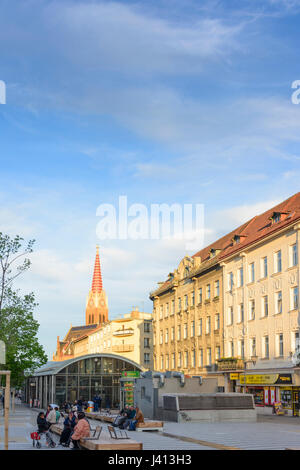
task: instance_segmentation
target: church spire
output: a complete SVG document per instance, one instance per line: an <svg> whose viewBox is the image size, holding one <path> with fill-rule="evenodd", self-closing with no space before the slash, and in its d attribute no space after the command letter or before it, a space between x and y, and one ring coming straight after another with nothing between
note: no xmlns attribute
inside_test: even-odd
<svg viewBox="0 0 300 470"><path fill-rule="evenodd" d="M103 288L99 254L99 245L96 248L96 255L93 274L92 287L87 298L86 309L86 325L90 325L93 324L98 325L104 323L108 321L108 303L106 294Z"/></svg>
<svg viewBox="0 0 300 470"><path fill-rule="evenodd" d="M101 292L103 287L102 283L102 279L100 263L99 252L99 247L97 244L96 249L96 255L94 269L92 284L92 292L95 293L99 293Z"/></svg>

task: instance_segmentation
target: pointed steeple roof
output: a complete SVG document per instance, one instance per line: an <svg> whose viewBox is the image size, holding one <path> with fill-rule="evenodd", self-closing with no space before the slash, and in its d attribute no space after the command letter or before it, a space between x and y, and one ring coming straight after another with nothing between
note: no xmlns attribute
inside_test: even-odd
<svg viewBox="0 0 300 470"><path fill-rule="evenodd" d="M92 284L92 289L93 293L97 293L101 292L103 287L102 283L102 279L100 263L99 252L99 247L97 244L96 251L96 255L94 269Z"/></svg>

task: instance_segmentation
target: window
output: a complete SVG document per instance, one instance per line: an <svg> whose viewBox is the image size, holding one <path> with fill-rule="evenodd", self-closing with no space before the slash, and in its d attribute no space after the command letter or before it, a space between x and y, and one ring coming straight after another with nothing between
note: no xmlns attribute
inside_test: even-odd
<svg viewBox="0 0 300 470"><path fill-rule="evenodd" d="M175 340L175 328L174 325L171 329L171 340Z"/></svg>
<svg viewBox="0 0 300 470"><path fill-rule="evenodd" d="M207 317L206 322L206 334L210 334L211 330L211 317Z"/></svg>
<svg viewBox="0 0 300 470"><path fill-rule="evenodd" d="M191 324L191 337L194 337L195 335L195 321L192 321Z"/></svg>
<svg viewBox="0 0 300 470"><path fill-rule="evenodd" d="M164 368L164 358L162 354L161 356L161 370L165 369Z"/></svg>
<svg viewBox="0 0 300 470"><path fill-rule="evenodd" d="M176 365L175 360L175 353L172 353L172 369L175 369Z"/></svg>
<svg viewBox="0 0 300 470"><path fill-rule="evenodd" d="M144 332L146 333L150 333L151 329L150 328L150 322L144 322Z"/></svg>
<svg viewBox="0 0 300 470"><path fill-rule="evenodd" d="M275 310L276 314L278 314L282 313L282 291L280 291L275 293Z"/></svg>
<svg viewBox="0 0 300 470"><path fill-rule="evenodd" d="M255 267L254 262L249 265L249 282L251 283L255 282Z"/></svg>
<svg viewBox="0 0 300 470"><path fill-rule="evenodd" d="M199 319L198 328L198 335L201 336L202 336L202 319Z"/></svg>
<svg viewBox="0 0 300 470"><path fill-rule="evenodd" d="M173 315L175 312L175 300L172 300L172 311L171 311Z"/></svg>
<svg viewBox="0 0 300 470"><path fill-rule="evenodd" d="M290 267L295 266L298 264L298 259L297 244L295 244L290 247Z"/></svg>
<svg viewBox="0 0 300 470"><path fill-rule="evenodd" d="M160 344L163 344L163 330L160 330Z"/></svg>
<svg viewBox="0 0 300 470"><path fill-rule="evenodd" d="M250 312L249 320L254 320L255 318L255 300L253 299L251 299L249 303L249 314Z"/></svg>
<svg viewBox="0 0 300 470"><path fill-rule="evenodd" d="M210 299L211 295L211 287L209 283L206 287L206 299Z"/></svg>
<svg viewBox="0 0 300 470"><path fill-rule="evenodd" d="M215 330L219 330L220 328L220 315L218 312L215 316Z"/></svg>
<svg viewBox="0 0 300 470"><path fill-rule="evenodd" d="M216 346L215 352L215 356L216 360L220 359L220 346Z"/></svg>
<svg viewBox="0 0 300 470"><path fill-rule="evenodd" d="M178 310L180 313L181 309L181 298L178 298Z"/></svg>
<svg viewBox="0 0 300 470"><path fill-rule="evenodd" d="M269 338L270 337L266 336L263 338L264 342L264 358L269 358Z"/></svg>
<svg viewBox="0 0 300 470"><path fill-rule="evenodd" d="M233 308L232 306L228 308L228 325L232 325L233 323Z"/></svg>
<svg viewBox="0 0 300 470"><path fill-rule="evenodd" d="M243 285L244 280L243 279L243 268L240 268L238 271L238 280L239 282L238 287L242 287Z"/></svg>
<svg viewBox="0 0 300 470"><path fill-rule="evenodd" d="M299 347L299 331L295 331L297 332L294 332L294 350Z"/></svg>
<svg viewBox="0 0 300 470"><path fill-rule="evenodd" d="M169 368L169 356L167 353L166 358L166 370L170 369Z"/></svg>
<svg viewBox="0 0 300 470"><path fill-rule="evenodd" d="M216 281L215 282L215 289L214 287L215 292L214 293L215 297L219 297L220 292L219 285L219 280L218 280Z"/></svg>
<svg viewBox="0 0 300 470"><path fill-rule="evenodd" d="M244 355L244 340L242 339L239 344L240 354L241 358L243 358L243 360L245 356Z"/></svg>
<svg viewBox="0 0 300 470"><path fill-rule="evenodd" d="M160 309L160 319L164 318L163 317L163 307L161 304Z"/></svg>
<svg viewBox="0 0 300 470"><path fill-rule="evenodd" d="M212 362L211 349L212 348L207 348L207 365L210 366Z"/></svg>
<svg viewBox="0 0 300 470"><path fill-rule="evenodd" d="M184 298L184 308L187 309L188 307L188 295L185 295Z"/></svg>
<svg viewBox="0 0 300 470"><path fill-rule="evenodd" d="M199 288L198 291L198 300L201 305L202 302L202 288Z"/></svg>
<svg viewBox="0 0 300 470"><path fill-rule="evenodd" d="M256 355L256 338L254 337L255 338L251 338L251 356L255 357Z"/></svg>
<svg viewBox="0 0 300 470"><path fill-rule="evenodd" d="M191 305L194 306L195 304L195 293L196 292L192 291L191 298Z"/></svg>
<svg viewBox="0 0 300 470"><path fill-rule="evenodd" d="M196 351L194 350L192 350L191 355L191 366L194 367L195 367L196 363Z"/></svg>
<svg viewBox="0 0 300 470"><path fill-rule="evenodd" d="M181 340L181 327L182 326L178 325L177 330L177 340Z"/></svg>
<svg viewBox="0 0 300 470"><path fill-rule="evenodd" d="M200 367L203 367L203 349L200 349L199 352L199 363Z"/></svg>
<svg viewBox="0 0 300 470"><path fill-rule="evenodd" d="M268 315L268 296L263 296L262 301L262 317L267 317Z"/></svg>
<svg viewBox="0 0 300 470"><path fill-rule="evenodd" d="M284 353L283 344L283 335L282 333L277 336L278 346L278 353L279 357L283 357Z"/></svg>
<svg viewBox="0 0 300 470"><path fill-rule="evenodd" d="M168 329L166 329L165 332L165 343L168 343L169 337L168 333Z"/></svg>
<svg viewBox="0 0 300 470"><path fill-rule="evenodd" d="M228 275L228 287L230 291L232 291L233 285L233 274L231 271Z"/></svg>
<svg viewBox="0 0 300 470"><path fill-rule="evenodd" d="M243 322L244 320L244 305L242 302L239 306L239 322Z"/></svg>
<svg viewBox="0 0 300 470"><path fill-rule="evenodd" d="M266 256L262 258L261 263L261 274L262 278L266 278L268 275L268 265L267 256Z"/></svg>
<svg viewBox="0 0 300 470"><path fill-rule="evenodd" d="M165 307L165 317L168 317L169 313L169 303L167 303Z"/></svg>
<svg viewBox="0 0 300 470"><path fill-rule="evenodd" d="M298 308L298 286L291 289L291 310L294 310Z"/></svg>
<svg viewBox="0 0 300 470"><path fill-rule="evenodd" d="M150 338L144 338L144 348L150 348Z"/></svg>
<svg viewBox="0 0 300 470"><path fill-rule="evenodd" d="M188 351L185 351L184 354L184 367L187 368L188 368Z"/></svg>
<svg viewBox="0 0 300 470"><path fill-rule="evenodd" d="M234 357L234 344L232 340L230 343L230 356L233 357Z"/></svg>
<svg viewBox="0 0 300 470"><path fill-rule="evenodd" d="M182 354L180 351L178 354L178 368L181 368L182 366Z"/></svg>
<svg viewBox="0 0 300 470"><path fill-rule="evenodd" d="M188 335L188 326L186 322L184 325L184 339L186 339Z"/></svg>
<svg viewBox="0 0 300 470"><path fill-rule="evenodd" d="M144 362L145 364L149 364L150 362L150 354L148 353L144 353Z"/></svg>
<svg viewBox="0 0 300 470"><path fill-rule="evenodd" d="M275 253L274 268L274 272L277 273L281 272L282 270L282 263L281 254L281 250L280 250Z"/></svg>

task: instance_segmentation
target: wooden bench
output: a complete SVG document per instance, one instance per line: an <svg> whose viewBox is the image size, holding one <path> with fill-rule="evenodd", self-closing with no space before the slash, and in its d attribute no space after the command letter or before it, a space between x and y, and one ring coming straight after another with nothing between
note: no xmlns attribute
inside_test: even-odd
<svg viewBox="0 0 300 470"><path fill-rule="evenodd" d="M136 427L136 431L162 431L163 429L164 421L152 420L146 418L144 423L138 423ZM90 414L86 414L86 417L91 419L100 420L100 421L113 423L115 419L118 415L107 415L103 414L89 413Z"/></svg>
<svg viewBox="0 0 300 470"><path fill-rule="evenodd" d="M84 439L80 439L80 446L85 449L90 450L143 450L143 444L136 441L130 438L115 439L102 433L98 439L88 438ZM63 425L56 424L51 427L52 432L60 435L63 430Z"/></svg>
<svg viewBox="0 0 300 470"><path fill-rule="evenodd" d="M119 430L118 428L108 425L108 430L111 438L116 439L127 439L129 438L126 431L124 430Z"/></svg>
<svg viewBox="0 0 300 470"><path fill-rule="evenodd" d="M136 426L136 431L163 431L163 427L164 423L163 421L157 421L145 419L145 422L143 423L138 423Z"/></svg>

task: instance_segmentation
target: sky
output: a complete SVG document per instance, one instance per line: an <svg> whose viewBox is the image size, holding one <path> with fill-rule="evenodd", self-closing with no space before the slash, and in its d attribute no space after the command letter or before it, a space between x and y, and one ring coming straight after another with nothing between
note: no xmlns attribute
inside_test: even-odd
<svg viewBox="0 0 300 470"><path fill-rule="evenodd" d="M300 106L292 102L292 82L300 80L299 43L300 0L187 0L85 1L75 0L0 0L0 80L6 84L6 103L0 105L0 231L11 236L18 234L26 240L35 239L32 266L14 286L22 292L34 292L39 304L34 315L40 324L39 339L51 360L57 336L64 337L69 327L84 324L86 298L91 285L96 248L99 243L103 282L108 298L110 319L128 313L134 305L148 312L153 311L149 293L174 270L185 255L195 253L187 250L185 239L99 239L97 207L105 203L118 208L119 196L127 196L128 205L141 204L149 209L152 204L202 204L204 208L204 245L209 244L242 223L299 191L300 161Z"/></svg>

